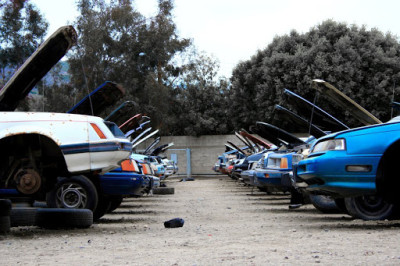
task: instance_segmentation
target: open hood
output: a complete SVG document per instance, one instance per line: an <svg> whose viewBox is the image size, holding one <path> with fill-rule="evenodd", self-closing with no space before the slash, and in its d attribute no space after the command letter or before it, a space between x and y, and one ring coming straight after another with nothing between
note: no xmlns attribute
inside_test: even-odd
<svg viewBox="0 0 400 266"><path fill-rule="evenodd" d="M104 109L114 104L125 94L125 90L119 85L110 81L106 81L97 88L92 92L81 100L80 102L70 109L67 113L75 114L79 114L99 116Z"/></svg>
<svg viewBox="0 0 400 266"><path fill-rule="evenodd" d="M126 121L130 118L132 114L136 113L136 111L138 107L137 103L133 101L126 101L123 103L111 112L104 120L113 122L118 125L120 125Z"/></svg>
<svg viewBox="0 0 400 266"><path fill-rule="evenodd" d="M10 79L0 91L0 111L12 111L16 109L20 101L23 100L32 89L68 51L77 41L77 34L72 26L65 26L60 28L55 32L43 43L39 47L24 63Z"/></svg>
<svg viewBox="0 0 400 266"><path fill-rule="evenodd" d="M279 105L275 105L275 112L281 117L287 121L292 125L294 124L301 128L306 132L312 135L317 138L321 137L326 135L328 133L326 133L318 127L312 124L310 125L309 121L287 109Z"/></svg>
<svg viewBox="0 0 400 266"><path fill-rule="evenodd" d="M306 144L305 142L293 135L279 128L267 123L261 122L256 122L256 126L251 128L253 132L257 134L263 138L269 141L279 147L283 145L290 149L290 148L294 148L294 147Z"/></svg>
<svg viewBox="0 0 400 266"><path fill-rule="evenodd" d="M318 91L325 97L342 108L343 110L347 110L350 113L363 124L366 125L381 124L382 122L377 118L358 104L350 98L344 94L332 85L327 82L323 80L316 79L312 81L312 86Z"/></svg>
<svg viewBox="0 0 400 266"><path fill-rule="evenodd" d="M235 150L235 148L229 144L227 142L225 145L225 152L231 151Z"/></svg>
<svg viewBox="0 0 400 266"><path fill-rule="evenodd" d="M239 132L235 132L236 137L245 145L249 147L247 148L253 152L256 152L256 150L253 144L254 143L252 143L247 139L242 136Z"/></svg>
<svg viewBox="0 0 400 266"><path fill-rule="evenodd" d="M140 132L149 128L150 124L150 120L146 121L140 124L139 127L132 129L125 133L125 137L130 137L128 136L134 137L140 133L138 132Z"/></svg>
<svg viewBox="0 0 400 266"><path fill-rule="evenodd" d="M132 140L133 147L132 145L132 149L136 147L141 143L149 138L153 136L159 132L159 130L156 130L152 132L146 136L139 139L139 137L137 137L133 142Z"/></svg>
<svg viewBox="0 0 400 266"><path fill-rule="evenodd" d="M152 156L157 156L162 153L163 153L168 150L168 149L174 145L174 143L172 142L167 144L165 144L157 147L149 154Z"/></svg>
<svg viewBox="0 0 400 266"><path fill-rule="evenodd" d="M133 134L136 132L129 133L131 132L126 133L125 136L127 138L131 137L130 138L134 140L130 141L133 143L140 139L142 137L147 133L152 130L152 127L149 127L139 134Z"/></svg>
<svg viewBox="0 0 400 266"><path fill-rule="evenodd" d="M228 144L230 148L231 147L232 150L237 150L238 152L243 154L244 155L248 154L236 145L233 143L229 141L228 140L226 145L225 143L226 147Z"/></svg>
<svg viewBox="0 0 400 266"><path fill-rule="evenodd" d="M162 137L156 137L158 138L154 138L156 139L148 146L147 147L143 153L144 154L148 155L150 154L150 150L154 147L160 142L161 138Z"/></svg>
<svg viewBox="0 0 400 266"><path fill-rule="evenodd" d="M139 127L139 123L142 117L142 114L136 114L136 115L130 118L122 124L119 127L122 132L126 133L131 130Z"/></svg>
<svg viewBox="0 0 400 266"><path fill-rule="evenodd" d="M266 142L263 140L252 135L243 129L239 131L240 135L250 140L254 143L259 145L267 149L271 149L272 147L272 145L271 144Z"/></svg>
<svg viewBox="0 0 400 266"><path fill-rule="evenodd" d="M316 105L307 100L293 92L287 89L283 92L286 97L287 102L296 107L297 112L302 114L306 116L306 119L310 120L312 115L312 123L322 127L326 130L333 131L339 131L349 129L349 127L339 120L331 115L327 112Z"/></svg>

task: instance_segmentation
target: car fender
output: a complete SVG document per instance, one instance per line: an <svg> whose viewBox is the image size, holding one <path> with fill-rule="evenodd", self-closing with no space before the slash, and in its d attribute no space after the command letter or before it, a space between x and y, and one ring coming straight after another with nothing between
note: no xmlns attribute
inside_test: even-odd
<svg viewBox="0 0 400 266"><path fill-rule="evenodd" d="M3 138L19 135L30 134L34 134L43 135L51 139L60 146L61 144L61 140L57 138L55 138L53 132L47 128L39 127L41 126L29 125L18 125L14 126L8 127L2 130L0 130L0 139L5 139Z"/></svg>

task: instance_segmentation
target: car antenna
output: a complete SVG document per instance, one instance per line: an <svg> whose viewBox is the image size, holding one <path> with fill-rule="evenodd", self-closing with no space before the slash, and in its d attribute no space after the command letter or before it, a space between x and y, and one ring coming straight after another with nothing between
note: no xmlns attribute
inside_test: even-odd
<svg viewBox="0 0 400 266"><path fill-rule="evenodd" d="M397 83L394 81L393 87L392 98L392 104L394 101L395 85ZM394 107L392 107L391 110L391 120L393 117L393 113Z"/></svg>
<svg viewBox="0 0 400 266"><path fill-rule="evenodd" d="M315 105L317 98L318 94L318 90L317 92L316 90L313 102L313 106L312 107L310 120L309 127L309 135L311 135L311 131L313 118L314 113Z"/></svg>
<svg viewBox="0 0 400 266"><path fill-rule="evenodd" d="M86 74L84 68L82 58L80 60L83 74L84 78L87 91L90 105L91 109L91 112L94 117L94 112L91 98L90 91L88 85Z"/></svg>

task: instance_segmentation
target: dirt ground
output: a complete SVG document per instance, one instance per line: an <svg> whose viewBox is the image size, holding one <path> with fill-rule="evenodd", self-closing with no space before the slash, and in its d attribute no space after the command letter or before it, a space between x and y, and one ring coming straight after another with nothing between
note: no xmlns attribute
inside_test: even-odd
<svg viewBox="0 0 400 266"><path fill-rule="evenodd" d="M135 199L125 199L121 207L112 213L105 216L97 223L87 229L63 230L47 230L36 227L24 227L12 228L9 235L0 237L1 265L218 265L283 265L307 265L317 263L328 265L400 265L400 221L368 221L354 220L344 214L321 214L310 205L294 210L288 210L289 195L280 194L268 195L243 186L224 176L195 177L195 181L180 182L177 178L168 181L168 186L175 187L175 195L153 195ZM163 222L176 217L182 218L186 221L182 228L164 228Z"/></svg>

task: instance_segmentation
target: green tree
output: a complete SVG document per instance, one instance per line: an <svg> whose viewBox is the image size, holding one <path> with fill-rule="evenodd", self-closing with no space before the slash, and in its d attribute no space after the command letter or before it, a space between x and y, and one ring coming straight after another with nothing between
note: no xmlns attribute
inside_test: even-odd
<svg viewBox="0 0 400 266"><path fill-rule="evenodd" d="M223 78L216 79L219 67L219 62L203 53L198 54L194 53L193 58L183 68L182 74L175 87L176 94L173 112L173 117L175 117L175 124L171 133L175 135L193 135L195 136L213 134L223 134L229 131L230 122L227 118L227 109L228 103L226 95L229 89L229 84L227 80Z"/></svg>
<svg viewBox="0 0 400 266"><path fill-rule="evenodd" d="M69 60L72 85L78 90L78 96L82 97L105 81L110 80L122 84L127 92L125 99L133 100L138 103L143 113L150 115L157 126L163 125L168 111L170 99L170 88L166 85L172 74L170 70L175 68L171 65L171 61L176 54L185 50L190 44L190 40L179 38L176 32L176 27L172 19L173 0L160 0L158 14L154 17L148 19L135 10L130 0L116 2L100 0L95 1L81 0L78 4L78 8L81 14L78 18L75 26L79 34L79 43L74 53Z"/></svg>
<svg viewBox="0 0 400 266"><path fill-rule="evenodd" d="M15 70L30 56L43 40L47 30L48 24L36 7L27 0L14 0L10 1L1 1L0 4L0 87L4 85Z"/></svg>
<svg viewBox="0 0 400 266"><path fill-rule="evenodd" d="M311 80L318 78L328 81L375 115L385 121L390 118L390 110L389 106L393 89L399 84L400 72L400 45L396 37L389 33L385 34L376 29L367 30L364 26L360 27L328 20L310 29L307 33L302 34L292 31L289 35L279 36L265 49L257 52L251 59L236 66L232 78L231 100L232 104L231 113L235 115L232 118L235 127L246 127L258 120L265 121L271 121L274 115L273 108L275 104L283 103L282 92L284 88L290 89L308 99L313 100L316 92L310 88ZM318 105L330 111L334 115L340 117L352 126L360 126L351 118L351 114L345 114L333 106L328 105L321 95L318 101ZM239 110L244 114L239 114L234 110ZM247 117L251 117L252 121L249 121Z"/></svg>

